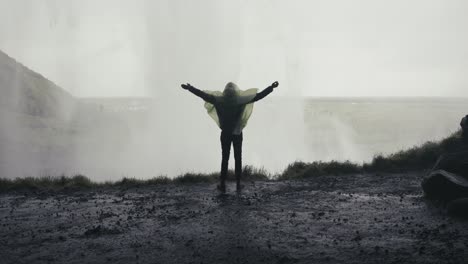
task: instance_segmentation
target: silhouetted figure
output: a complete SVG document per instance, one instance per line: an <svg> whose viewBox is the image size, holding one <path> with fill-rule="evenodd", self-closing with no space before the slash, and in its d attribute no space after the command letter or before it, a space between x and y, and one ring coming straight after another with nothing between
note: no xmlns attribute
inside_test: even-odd
<svg viewBox="0 0 468 264"><path fill-rule="evenodd" d="M222 151L222 158L219 190L224 193L226 189L225 182L227 175L231 144L231 142L234 148L235 167L236 185L237 191L240 191L240 182L242 171L242 146L243 136L242 129L245 127L253 109L253 103L263 98L272 92L274 88L278 87L279 83L275 82L258 94L256 89L251 89L244 91L240 90L235 83L228 82L223 92L217 91L202 91L189 84L181 84L182 88L188 90L201 98L206 102L205 107L208 113L218 125L222 131L220 136Z"/></svg>

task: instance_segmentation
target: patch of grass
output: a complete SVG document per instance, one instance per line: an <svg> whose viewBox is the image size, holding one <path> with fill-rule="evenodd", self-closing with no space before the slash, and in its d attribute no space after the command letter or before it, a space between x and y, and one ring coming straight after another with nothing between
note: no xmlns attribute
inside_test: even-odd
<svg viewBox="0 0 468 264"><path fill-rule="evenodd" d="M191 183L209 183L216 182L218 179L218 174L213 173L211 174L191 173L187 173L178 176L172 180L175 183L182 183L186 184Z"/></svg>
<svg viewBox="0 0 468 264"><path fill-rule="evenodd" d="M94 183L87 177L83 175L75 175L77 176L73 176L68 183L70 186L77 187L85 188L87 187L91 187L97 184L95 183ZM65 176L64 178L66 179Z"/></svg>
<svg viewBox="0 0 468 264"><path fill-rule="evenodd" d="M362 172L362 166L349 161L341 162L337 161L333 161L327 162L318 161L316 162L308 163L300 162L296 162L288 166L282 174L278 176L278 180L294 179L298 179L309 178L317 176L326 175L349 174Z"/></svg>
<svg viewBox="0 0 468 264"><path fill-rule="evenodd" d="M152 185L167 184L172 182L173 181L169 178L165 176L158 176L160 177L156 177L146 180L146 182L147 184Z"/></svg>
<svg viewBox="0 0 468 264"><path fill-rule="evenodd" d="M272 177L271 176L263 167L261 168L256 168L252 166L245 166L243 169L242 176L242 180L253 181L257 181L264 180L264 181L268 180ZM234 172L231 171L231 174L234 175ZM236 178L233 175L232 179Z"/></svg>
<svg viewBox="0 0 468 264"><path fill-rule="evenodd" d="M243 169L242 180L245 181L301 179L327 175L337 175L361 173L376 172L398 172L424 170L431 168L441 154L459 150L461 143L461 132L457 132L446 138L437 142L426 142L420 146L416 146L409 149L385 156L379 155L375 156L371 162L363 164L359 164L348 161L343 162L335 161L326 162L318 161L310 163L298 161L291 164L284 170L282 174L272 176L263 168L256 168L252 166L245 166ZM148 179L124 178L118 181L101 183L93 182L85 176L81 175L76 175L72 177L63 176L55 177L48 176L42 177L30 177L11 179L0 178L0 192L15 190L33 191L38 190L84 189L103 187L134 187L165 184L183 184L206 183L216 183L219 179L219 173L186 173L171 179L165 176L161 176ZM228 170L227 180L231 181L235 180L235 176L234 171Z"/></svg>
<svg viewBox="0 0 468 264"><path fill-rule="evenodd" d="M41 177L30 177L11 179L0 179L0 191L17 190L29 190L50 189L54 190L58 189L71 188L86 188L95 187L101 184L93 182L85 176L81 175L76 175L72 177L68 177L63 175L58 177L47 176Z"/></svg>
<svg viewBox="0 0 468 264"><path fill-rule="evenodd" d="M316 176L376 172L386 172L390 173L395 172L416 171L430 169L437 160L439 156L445 153L459 150L462 145L461 140L461 130L442 140L435 142L430 141L418 146L413 147L409 149L400 151L386 156L380 155L375 156L371 162L362 164L353 163L349 161L341 162L336 161L324 162L319 161L310 163L305 163L299 161L289 165L282 174L278 176L278 180L293 179L299 179L310 178Z"/></svg>
<svg viewBox="0 0 468 264"><path fill-rule="evenodd" d="M119 187L126 188L166 184L184 184L207 183L216 183L219 179L219 173L212 173L208 174L200 173L186 173L171 179L166 176L161 176L148 179L141 179L125 177L120 180L112 182L102 182L104 183L92 182L88 177L81 175L76 175L71 177L61 176L28 177L11 179L0 178L0 192L13 191L35 191L40 190L59 191L65 189L74 189L79 190L106 187ZM242 179L251 181L258 180L268 180L269 176L265 170L252 167L253 166L244 166ZM234 171L229 170L227 180L231 181L235 179Z"/></svg>
<svg viewBox="0 0 468 264"><path fill-rule="evenodd" d="M373 172L377 171L388 172L399 172L411 170L422 170L430 168L435 163L439 156L444 153L456 151L461 147L461 132L457 132L442 140L437 142L427 142L419 146L412 147L412 148L394 153L387 156L378 155L369 163L363 166L364 170Z"/></svg>

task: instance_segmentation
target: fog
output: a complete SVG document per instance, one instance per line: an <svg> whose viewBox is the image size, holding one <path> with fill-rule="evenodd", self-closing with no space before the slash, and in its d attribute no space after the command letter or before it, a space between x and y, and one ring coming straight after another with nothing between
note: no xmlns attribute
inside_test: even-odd
<svg viewBox="0 0 468 264"><path fill-rule="evenodd" d="M122 1L37 1L21 0L13 1L1 0L0 5L0 49L39 72L76 96L133 96L154 95L163 90L171 89L179 82L190 81L202 87L216 89L231 79L245 86L261 86L273 80L284 81L288 71L302 72L299 89L305 96L468 96L466 70L468 63L468 38L465 33L468 28L466 1L363 1ZM277 94L288 94L288 86L284 85Z"/></svg>
<svg viewBox="0 0 468 264"><path fill-rule="evenodd" d="M201 89L221 90L228 81L234 81L242 88L265 88L274 81L280 81L280 86L270 97L255 105L253 115L245 131L244 162L276 172L292 161L321 159L320 149L312 150L306 146L307 136L303 102L296 98L315 97L359 97L392 96L467 97L468 42L467 3L463 1L265 1L120 1L0 0L0 49L31 69L40 73L76 97L151 97L155 100L144 115L117 118L121 128L115 133L112 120L107 130L105 115L93 121L103 127L91 133L96 140L70 140L68 147L72 158L66 162L34 161L42 171L81 172L102 179L125 176L146 177L164 174L173 175L191 170L204 172L217 170L220 159L219 130L204 112L202 101L180 88L180 84L188 82ZM354 131L339 119L333 118L341 148L336 150L339 159L345 153L351 160L361 160L370 155L359 152L349 136ZM22 129L11 125L9 135Z"/></svg>

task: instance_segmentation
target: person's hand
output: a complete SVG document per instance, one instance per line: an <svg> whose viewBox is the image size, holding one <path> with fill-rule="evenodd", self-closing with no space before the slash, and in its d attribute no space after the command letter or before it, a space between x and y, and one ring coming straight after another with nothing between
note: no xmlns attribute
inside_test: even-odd
<svg viewBox="0 0 468 264"><path fill-rule="evenodd" d="M271 86L273 88L277 88L279 85L278 81L276 81L272 83Z"/></svg>
<svg viewBox="0 0 468 264"><path fill-rule="evenodd" d="M188 83L186 84L182 84L181 87L186 90L192 87L194 87Z"/></svg>

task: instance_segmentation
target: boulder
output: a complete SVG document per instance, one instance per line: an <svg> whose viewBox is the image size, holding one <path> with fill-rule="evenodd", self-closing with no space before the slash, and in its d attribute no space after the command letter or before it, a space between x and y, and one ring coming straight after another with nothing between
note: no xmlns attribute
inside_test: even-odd
<svg viewBox="0 0 468 264"><path fill-rule="evenodd" d="M430 173L422 182L422 187L426 195L431 198L447 201L455 200L456 199L466 197L468 198L468 178L461 175L449 172L445 170L435 170Z"/></svg>
<svg viewBox="0 0 468 264"><path fill-rule="evenodd" d="M447 210L450 215L460 217L468 217L468 114L460 121L461 131L461 138L458 151L446 153L440 156L428 176L425 177L422 182L422 187L427 197L447 202Z"/></svg>
<svg viewBox="0 0 468 264"><path fill-rule="evenodd" d="M462 199L457 199L452 201L447 204L447 210L449 214L449 215L459 217L467 218L468 216L468 198L460 198Z"/></svg>

